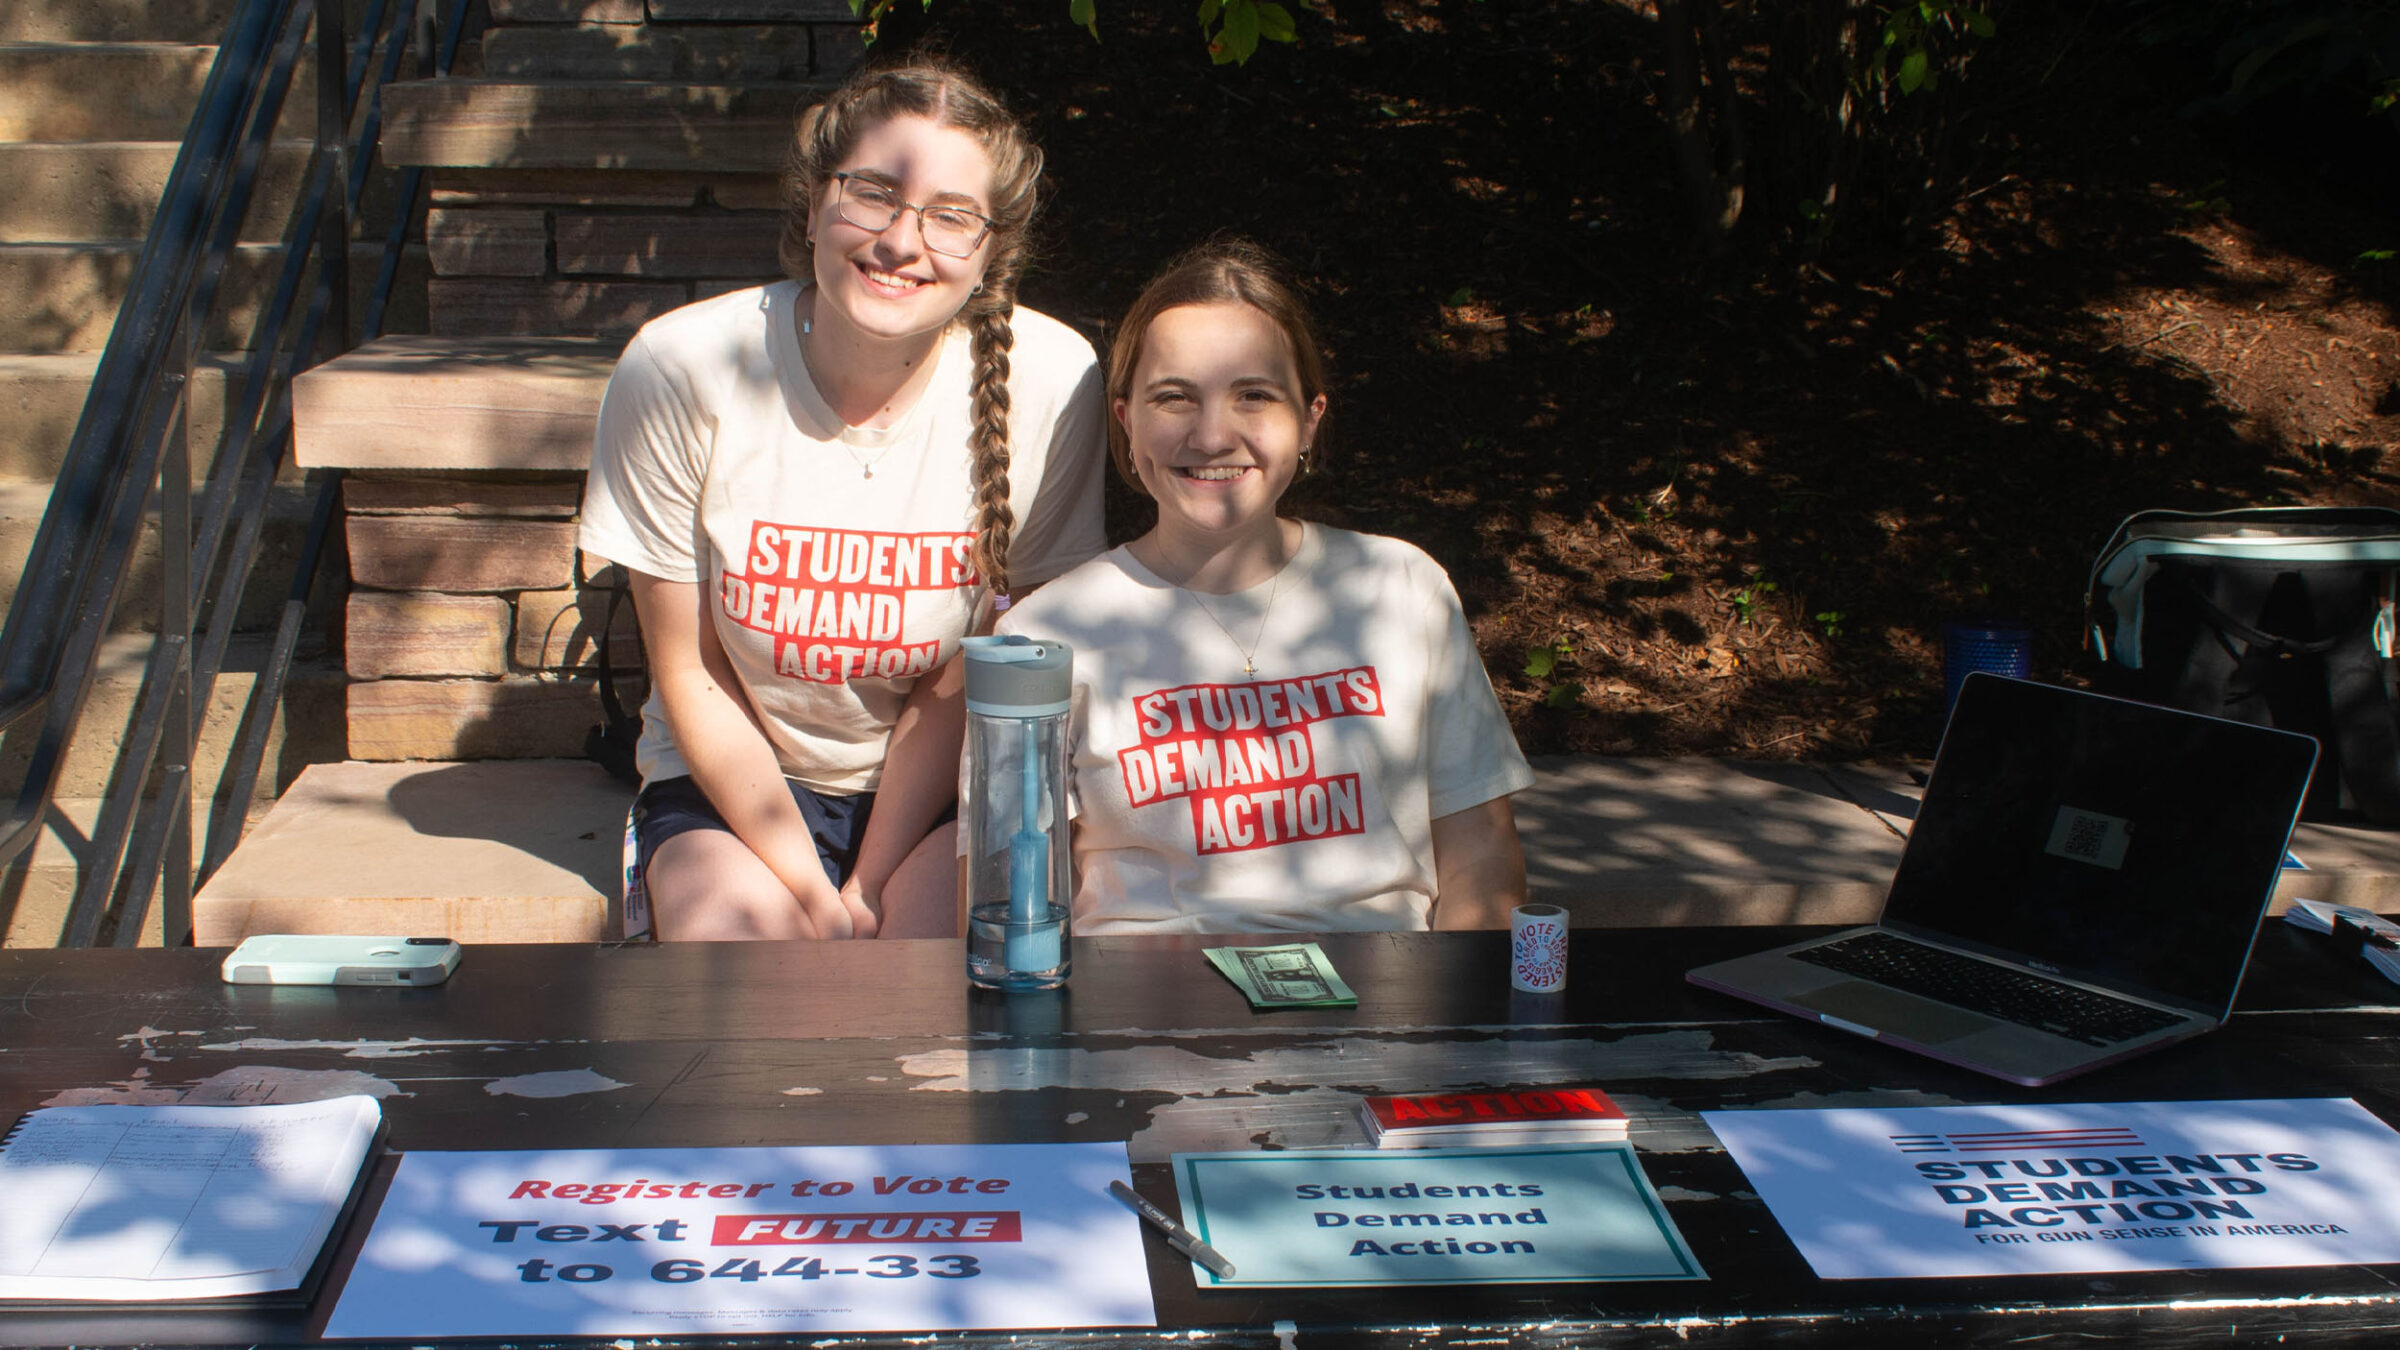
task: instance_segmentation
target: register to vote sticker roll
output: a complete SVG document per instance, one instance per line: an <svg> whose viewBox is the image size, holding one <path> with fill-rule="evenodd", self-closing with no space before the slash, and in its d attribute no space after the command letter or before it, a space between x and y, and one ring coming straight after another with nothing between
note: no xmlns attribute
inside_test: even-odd
<svg viewBox="0 0 2400 1350"><path fill-rule="evenodd" d="M1555 993L1565 988L1568 934L1566 911L1558 905L1528 904L1512 909L1510 951L1512 988L1529 993Z"/></svg>

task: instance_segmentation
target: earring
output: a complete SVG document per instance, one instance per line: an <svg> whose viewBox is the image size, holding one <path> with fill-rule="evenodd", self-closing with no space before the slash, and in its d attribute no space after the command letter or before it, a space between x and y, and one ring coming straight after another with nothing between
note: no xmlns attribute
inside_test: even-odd
<svg viewBox="0 0 2400 1350"><path fill-rule="evenodd" d="M976 295L980 295L984 289L983 283L979 282L971 288L971 294Z"/></svg>

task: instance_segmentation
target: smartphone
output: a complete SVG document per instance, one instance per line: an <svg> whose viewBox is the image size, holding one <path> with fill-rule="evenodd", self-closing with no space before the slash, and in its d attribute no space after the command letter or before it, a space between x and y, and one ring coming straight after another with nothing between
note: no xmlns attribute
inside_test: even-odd
<svg viewBox="0 0 2400 1350"><path fill-rule="evenodd" d="M244 939L223 961L222 977L228 983L249 984L432 986L446 981L462 956L460 946L449 938L329 935L259 935Z"/></svg>

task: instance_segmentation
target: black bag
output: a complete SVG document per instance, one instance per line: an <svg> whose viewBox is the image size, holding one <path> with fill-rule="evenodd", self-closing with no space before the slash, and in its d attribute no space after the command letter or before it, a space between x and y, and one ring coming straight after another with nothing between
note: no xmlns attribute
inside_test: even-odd
<svg viewBox="0 0 2400 1350"><path fill-rule="evenodd" d="M2303 815L2320 819L2352 808L2379 824L2400 824L2400 725L2395 716L2393 641L2395 583L2400 577L2400 511L2368 507L2242 509L2208 513L2148 511L2123 521L2096 558L2086 590L2087 645L2100 661L2103 692L2313 735L2322 750Z"/></svg>
<svg viewBox="0 0 2400 1350"><path fill-rule="evenodd" d="M617 778L638 788L642 783L637 754L643 723L640 712L629 710L617 687L617 673L612 650L614 625L620 604L630 602L630 584L623 567L612 564L598 580L608 588L608 601L595 641L598 669L598 683L604 721L588 730L584 750L586 757L597 762ZM635 633L636 650L641 650L638 625Z"/></svg>

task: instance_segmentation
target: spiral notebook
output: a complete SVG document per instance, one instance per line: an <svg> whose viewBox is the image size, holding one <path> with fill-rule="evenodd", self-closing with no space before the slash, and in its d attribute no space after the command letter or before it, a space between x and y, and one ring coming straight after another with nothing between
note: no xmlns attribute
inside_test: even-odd
<svg viewBox="0 0 2400 1350"><path fill-rule="evenodd" d="M0 1300L7 1306L90 1302L158 1304L216 1300L303 1301L322 1275L330 1239L354 1203L379 1135L382 1115L376 1098L360 1095L306 1103L251 1106L77 1106L36 1109L22 1117L0 1145Z"/></svg>

